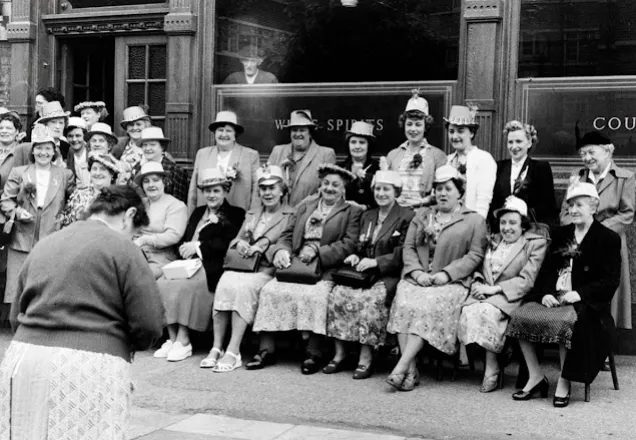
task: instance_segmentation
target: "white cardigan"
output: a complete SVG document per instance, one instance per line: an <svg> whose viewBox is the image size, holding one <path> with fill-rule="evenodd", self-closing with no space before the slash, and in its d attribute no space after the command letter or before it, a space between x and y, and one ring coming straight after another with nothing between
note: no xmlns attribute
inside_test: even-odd
<svg viewBox="0 0 636 440"><path fill-rule="evenodd" d="M490 153L474 146L467 154L466 173L466 177L467 181L465 190L464 201L466 207L479 213L482 217L487 218L490 204L492 200L494 186L496 181L497 165ZM451 165L457 154L456 152L449 155L446 162Z"/></svg>

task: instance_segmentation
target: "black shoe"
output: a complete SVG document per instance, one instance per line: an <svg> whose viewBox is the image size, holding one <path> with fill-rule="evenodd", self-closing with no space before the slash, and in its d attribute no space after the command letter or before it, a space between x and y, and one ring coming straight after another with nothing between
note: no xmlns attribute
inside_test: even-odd
<svg viewBox="0 0 636 440"><path fill-rule="evenodd" d="M270 353L267 349L263 349L258 352L250 361L245 364L245 368L248 370L256 370L263 369L264 367L276 364L277 360L274 353Z"/></svg>
<svg viewBox="0 0 636 440"><path fill-rule="evenodd" d="M301 365L301 373L304 375L311 375L316 373L320 370L321 366L321 360L320 356L311 354L305 360Z"/></svg>
<svg viewBox="0 0 636 440"><path fill-rule="evenodd" d="M353 374L353 379L360 380L370 378L373 372L373 369L372 364L368 364L370 365L358 365L356 369Z"/></svg>
<svg viewBox="0 0 636 440"><path fill-rule="evenodd" d="M569 390L567 395L564 397L559 397L555 395L553 399L553 406L559 408L567 407L569 404L571 391Z"/></svg>
<svg viewBox="0 0 636 440"><path fill-rule="evenodd" d="M529 400L533 398L538 393L542 398L546 398L548 396L549 382L545 376L538 384L533 387L530 391L526 392L522 390L518 391L512 395L513 400L522 401Z"/></svg>
<svg viewBox="0 0 636 440"><path fill-rule="evenodd" d="M339 372L343 370L344 359L340 361L331 360L321 371L325 374L334 374Z"/></svg>

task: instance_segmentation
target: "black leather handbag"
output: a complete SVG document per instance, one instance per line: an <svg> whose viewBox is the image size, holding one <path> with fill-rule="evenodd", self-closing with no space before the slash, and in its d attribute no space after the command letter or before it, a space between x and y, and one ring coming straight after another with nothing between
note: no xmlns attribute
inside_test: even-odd
<svg viewBox="0 0 636 440"><path fill-rule="evenodd" d="M276 277L278 281L283 282L302 284L315 284L321 280L322 276L322 272L319 258L317 257L308 264L303 262L295 255L291 260L291 264L288 268L276 270Z"/></svg>
<svg viewBox="0 0 636 440"><path fill-rule="evenodd" d="M379 280L379 273L375 268L366 270L361 272L358 271L353 267L349 265L345 265L332 274L333 281L337 284L359 289L367 289L373 286Z"/></svg>
<svg viewBox="0 0 636 440"><path fill-rule="evenodd" d="M249 257L245 257L240 254L236 248L232 248L227 250L224 260L223 269L240 272L255 272L259 271L262 255L259 251Z"/></svg>

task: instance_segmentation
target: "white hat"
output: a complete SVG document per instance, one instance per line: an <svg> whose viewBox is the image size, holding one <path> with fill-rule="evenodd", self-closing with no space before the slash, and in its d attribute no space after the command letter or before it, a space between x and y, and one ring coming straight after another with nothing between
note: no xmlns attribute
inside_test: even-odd
<svg viewBox="0 0 636 440"><path fill-rule="evenodd" d="M32 131L31 138L32 148L37 144L41 144L50 142L55 144L55 141L49 129L44 125L40 123L36 123Z"/></svg>
<svg viewBox="0 0 636 440"><path fill-rule="evenodd" d="M372 181L371 188L378 184L389 184L395 187L401 188L403 184L401 177L399 172L395 171L390 171L377 171L374 176Z"/></svg>
<svg viewBox="0 0 636 440"><path fill-rule="evenodd" d="M106 108L106 106L105 102L101 101L91 102L93 101L85 101L78 104L74 107L74 111L79 113L82 110L87 108L91 108L97 111L101 110L102 108Z"/></svg>
<svg viewBox="0 0 636 440"><path fill-rule="evenodd" d="M416 89L412 91L412 96L407 103L405 112L417 110L425 114L425 115L429 115L429 105L427 100L419 95L419 90Z"/></svg>
<svg viewBox="0 0 636 440"><path fill-rule="evenodd" d="M67 121L70 113L71 112L64 111L59 101L52 101L44 104L41 109L41 117L35 122L43 124L48 121L54 119L63 118Z"/></svg>
<svg viewBox="0 0 636 440"><path fill-rule="evenodd" d="M442 183L452 179L460 179L461 177L457 169L450 165L443 165L438 167L435 172L434 183Z"/></svg>
<svg viewBox="0 0 636 440"><path fill-rule="evenodd" d="M582 196L586 196L594 198L599 200L599 196L596 188L593 184L579 181L574 183L568 188L566 196L566 202L574 198Z"/></svg>
<svg viewBox="0 0 636 440"><path fill-rule="evenodd" d="M476 121L477 107L473 106L469 107L467 106L453 105L451 108L450 114L448 118L443 118L446 123L461 126L477 127L480 125Z"/></svg>
<svg viewBox="0 0 636 440"><path fill-rule="evenodd" d="M123 129L126 130L126 125L135 121L143 119L151 121L150 117L142 107L138 106L132 106L127 108L123 112L123 118L120 124Z"/></svg>
<svg viewBox="0 0 636 440"><path fill-rule="evenodd" d="M70 130L72 128L80 128L84 130L86 130L86 122L80 117L70 117L67 124L66 129L66 130Z"/></svg>
<svg viewBox="0 0 636 440"><path fill-rule="evenodd" d="M205 188L231 182L222 171L217 168L208 168L203 170L199 173L198 178L197 187L201 190Z"/></svg>
<svg viewBox="0 0 636 440"><path fill-rule="evenodd" d="M357 121L352 124L350 129L346 133L346 139L348 139L352 136L362 136L360 137L375 139L373 132L374 126L371 124L364 121Z"/></svg>
<svg viewBox="0 0 636 440"><path fill-rule="evenodd" d="M267 164L257 169L256 176L258 185L271 185L279 181L284 181L284 175L282 169L277 166Z"/></svg>
<svg viewBox="0 0 636 440"><path fill-rule="evenodd" d="M95 134L99 134L103 135L111 140L115 145L118 141L118 137L113 134L111 126L105 123L97 122L92 125L90 130L85 135L85 141L88 142L91 137Z"/></svg>
<svg viewBox="0 0 636 440"><path fill-rule="evenodd" d="M495 218L496 217L506 212L515 212L519 213L522 217L527 217L527 206L526 202L519 198L512 195L507 197L503 206L500 208L494 211Z"/></svg>
<svg viewBox="0 0 636 440"><path fill-rule="evenodd" d="M218 127L230 124L229 125L233 126L237 134L243 133L244 129L238 122L236 113L229 111L221 111L217 113L215 121L211 123L208 127L210 131L214 132Z"/></svg>
<svg viewBox="0 0 636 440"><path fill-rule="evenodd" d="M160 127L150 126L152 127L147 127L143 129L141 133L141 137L138 142L139 146L145 141L155 141L170 142L170 139L165 137L163 131Z"/></svg>
<svg viewBox="0 0 636 440"><path fill-rule="evenodd" d="M283 128L302 127L310 127L314 128L318 125L313 122L313 119L310 110L295 110L291 112L290 118L290 122Z"/></svg>
<svg viewBox="0 0 636 440"><path fill-rule="evenodd" d="M150 161L143 164L139 172L135 177L135 183L139 186L141 186L141 183L144 177L148 175L153 174L161 176L167 176L171 173L165 171L162 166L160 162Z"/></svg>

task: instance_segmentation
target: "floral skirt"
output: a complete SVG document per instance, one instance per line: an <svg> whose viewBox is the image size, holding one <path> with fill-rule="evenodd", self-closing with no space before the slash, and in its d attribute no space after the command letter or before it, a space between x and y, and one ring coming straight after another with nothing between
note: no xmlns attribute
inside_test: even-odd
<svg viewBox="0 0 636 440"><path fill-rule="evenodd" d="M168 280L164 277L160 278L157 282L162 298L165 310L166 322L168 325L179 324L195 331L204 332L208 330L212 327L212 315L214 299L214 293L209 292L206 275L204 268L200 268L190 279L182 279Z"/></svg>
<svg viewBox="0 0 636 440"><path fill-rule="evenodd" d="M495 306L489 303L483 302L477 302L463 308L460 318L458 338L465 345L475 343L489 351L496 353L500 353L503 349L505 341L505 333L509 320L508 316Z"/></svg>
<svg viewBox="0 0 636 440"><path fill-rule="evenodd" d="M571 342L574 325L577 320L577 313L572 305L560 307L549 308L535 302L531 302L520 307L513 312L510 317L510 322L506 331L506 336L528 341L535 343L563 343L568 349L571 348Z"/></svg>
<svg viewBox="0 0 636 440"><path fill-rule="evenodd" d="M110 355L58 347L47 347L17 342L12 342L5 353L0 369L0 440L29 439L48 439L52 440L79 439L103 440L126 439L131 403L132 386L130 364L121 358Z"/></svg>
<svg viewBox="0 0 636 440"><path fill-rule="evenodd" d="M267 272L243 273L244 272L225 271L220 279L215 292L214 305L214 315L220 311L235 311L249 324L253 323L259 301L259 295L261 290L268 282L272 280L273 276Z"/></svg>
<svg viewBox="0 0 636 440"><path fill-rule="evenodd" d="M327 319L328 296L333 287L334 282L323 280L314 285L280 282L274 278L261 289L259 304L254 323L253 330L270 332L295 330L308 331L322 335L326 335Z"/></svg>
<svg viewBox="0 0 636 440"><path fill-rule="evenodd" d="M327 335L341 340L357 342L376 347L383 345L386 338L386 328L389 310L385 304L386 296L386 288L381 280L368 289L356 289L340 285L336 285L328 296Z"/></svg>
<svg viewBox="0 0 636 440"><path fill-rule="evenodd" d="M419 336L436 349L450 355L457 351L457 343L458 323L462 306L468 296L468 290L463 285L456 283L440 286L423 287L414 285L407 281L401 280L397 287L397 293L392 306L387 330L391 333L413 334Z"/></svg>

